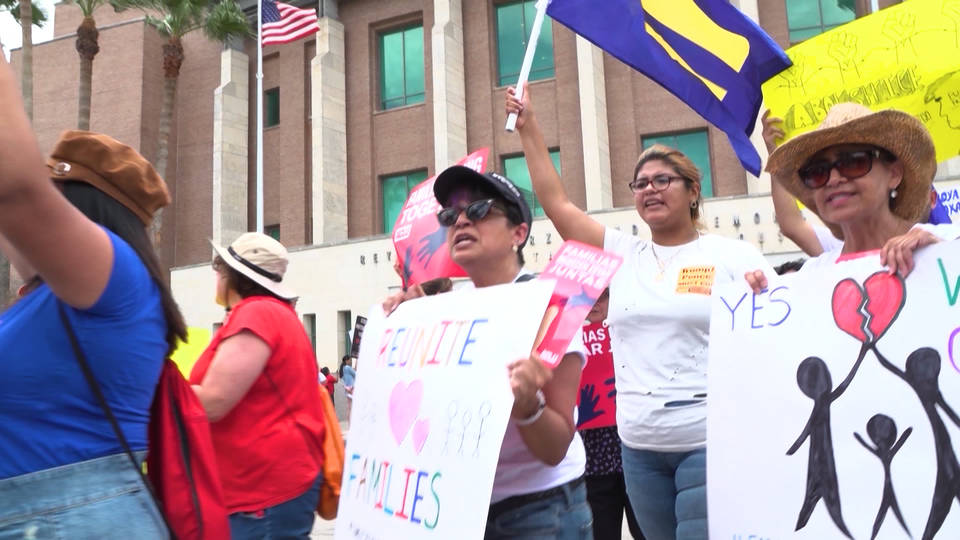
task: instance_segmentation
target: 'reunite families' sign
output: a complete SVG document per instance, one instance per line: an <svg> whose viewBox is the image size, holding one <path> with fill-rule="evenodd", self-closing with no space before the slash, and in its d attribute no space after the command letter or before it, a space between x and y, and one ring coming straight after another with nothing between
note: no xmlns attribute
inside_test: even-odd
<svg viewBox="0 0 960 540"><path fill-rule="evenodd" d="M916 256L916 267L905 281L880 267L877 255L821 268L814 272L771 280L768 291L754 297L742 284L715 288L710 333L707 481L711 539L838 538L960 539L960 322L960 240L924 248Z"/></svg>
<svg viewBox="0 0 960 540"><path fill-rule="evenodd" d="M552 280L535 280L523 283L457 291L404 302L387 318L378 305L372 309L364 330L347 445L335 539L482 539L501 445L514 401L505 366L514 360L528 356L554 284Z"/></svg>

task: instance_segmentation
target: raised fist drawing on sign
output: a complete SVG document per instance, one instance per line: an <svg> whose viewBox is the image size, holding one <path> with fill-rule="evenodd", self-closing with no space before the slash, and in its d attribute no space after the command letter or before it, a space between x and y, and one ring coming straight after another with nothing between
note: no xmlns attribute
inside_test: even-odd
<svg viewBox="0 0 960 540"><path fill-rule="evenodd" d="M901 54L901 50L908 52L916 57L916 50L913 44L913 38L916 34L916 15L909 12L902 12L885 17L883 22L881 33L887 38L893 42L897 57L898 62L902 61ZM906 50L908 46L910 50Z"/></svg>
<svg viewBox="0 0 960 540"><path fill-rule="evenodd" d="M855 73L859 80L860 74L857 64L859 48L859 40L856 35L845 32L838 32L831 40L828 46L828 55L837 62L843 80L846 84L848 73Z"/></svg>

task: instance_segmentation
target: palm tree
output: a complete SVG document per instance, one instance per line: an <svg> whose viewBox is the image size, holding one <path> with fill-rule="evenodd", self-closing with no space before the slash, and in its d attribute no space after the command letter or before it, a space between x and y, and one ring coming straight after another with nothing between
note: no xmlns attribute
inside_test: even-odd
<svg viewBox="0 0 960 540"><path fill-rule="evenodd" d="M155 167L160 177L165 177L168 153L168 146L178 78L181 66L185 59L182 38L193 30L201 30L210 39L224 43L235 37L251 35L249 23L241 8L232 0L109 0L116 11L134 8L144 11L146 23L156 29L167 41L163 45L164 91L158 130L158 148ZM155 243L159 245L161 222L161 213L157 211L152 228Z"/></svg>
<svg viewBox="0 0 960 540"><path fill-rule="evenodd" d="M90 110L92 90L92 71L94 58L99 51L98 37L99 33L93 15L95 10L102 5L107 4L107 0L74 0L74 2L81 10L83 17L82 21L78 28L75 46L80 58L80 69L78 99L78 130L89 130L90 120Z"/></svg>
<svg viewBox="0 0 960 540"><path fill-rule="evenodd" d="M21 90L25 108L28 116L32 121L33 105L32 26L41 27L46 20L46 14L29 0L0 0L0 10L9 11L14 18L20 23L22 33L21 66Z"/></svg>

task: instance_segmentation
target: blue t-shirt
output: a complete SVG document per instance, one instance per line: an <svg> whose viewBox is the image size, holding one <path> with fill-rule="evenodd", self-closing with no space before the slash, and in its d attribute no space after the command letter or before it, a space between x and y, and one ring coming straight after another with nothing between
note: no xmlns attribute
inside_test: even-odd
<svg viewBox="0 0 960 540"><path fill-rule="evenodd" d="M0 315L0 479L123 452L122 447L84 378L58 313L57 300L48 286L42 285ZM159 289L138 256L128 244L108 231L113 246L114 260L108 284L95 305L86 310L77 310L64 304L83 351L132 449L141 450L146 448L149 413L154 391L168 346L165 337L167 325L163 314Z"/></svg>
<svg viewBox="0 0 960 540"><path fill-rule="evenodd" d="M341 380L345 387L350 387L354 386L355 378L356 373L353 367L349 365L343 365L343 372Z"/></svg>

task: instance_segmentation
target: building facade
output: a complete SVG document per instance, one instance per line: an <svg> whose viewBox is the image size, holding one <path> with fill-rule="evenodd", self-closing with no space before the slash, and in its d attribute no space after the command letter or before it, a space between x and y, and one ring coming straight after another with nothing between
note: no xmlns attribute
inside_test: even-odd
<svg viewBox="0 0 960 540"><path fill-rule="evenodd" d="M505 132L504 93L518 75L536 0L295 0L289 3L318 9L321 30L313 37L263 49L264 157L264 230L291 248L290 281L302 295L296 306L315 341L320 364L334 365L347 349L347 334L354 320L398 285L389 233L409 189L477 148L490 147L489 169L503 172L527 191L538 216L543 214L531 191L518 135ZM532 71L530 89L549 149L571 199L606 224L641 235L650 234L635 212L628 184L638 153L656 141L680 148L695 161L704 174L705 230L752 241L774 261L798 256L796 247L778 233L769 196L769 178L755 178L741 167L724 134L656 84L556 23L544 25ZM210 328L222 319L223 310L214 304L209 240L223 245L255 226L257 49L254 38L226 46L208 41L198 32L184 39L185 59L178 85L167 176L175 202L163 215L162 260L170 267L173 289L190 325ZM91 129L113 135L139 149L148 159L155 157L163 76L160 39L137 12L115 13L108 6L96 11L101 50L94 63ZM74 5L57 5L55 39L34 47L35 124L42 147L50 150L60 131L75 125L78 63L72 46L81 13ZM869 0L732 0L784 47L870 12ZM526 257L532 270L540 270L561 242L548 219L536 219ZM943 186L952 186L960 168L948 162L938 173ZM246 0L241 4L255 17L256 3ZM758 128L754 141L765 158Z"/></svg>

